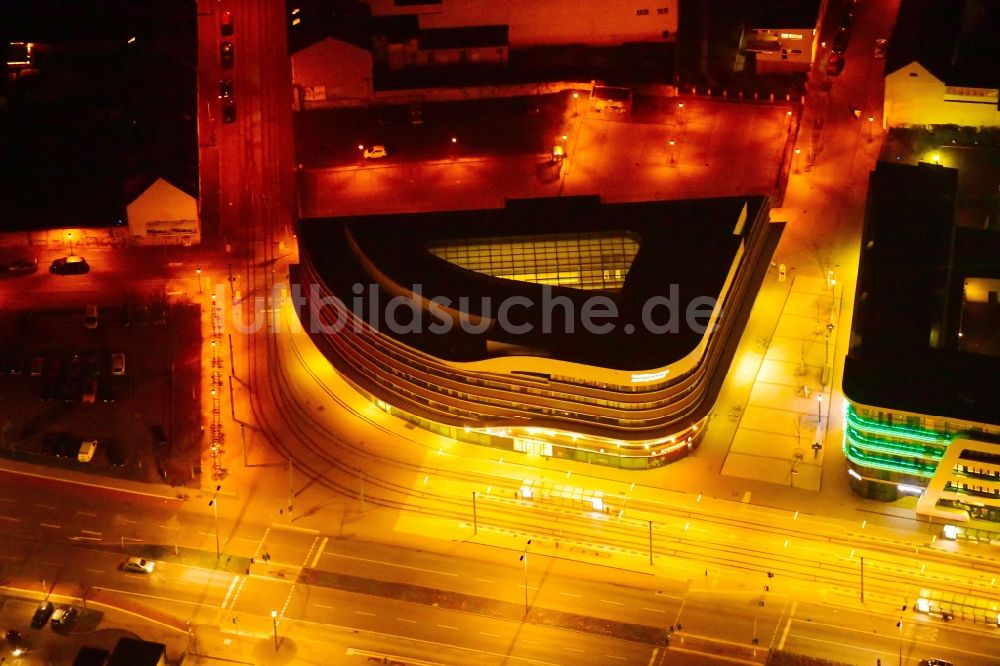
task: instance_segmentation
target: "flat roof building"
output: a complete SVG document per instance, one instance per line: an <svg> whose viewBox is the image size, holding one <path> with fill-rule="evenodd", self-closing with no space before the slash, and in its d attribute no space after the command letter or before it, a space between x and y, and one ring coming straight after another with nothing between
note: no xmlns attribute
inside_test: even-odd
<svg viewBox="0 0 1000 666"><path fill-rule="evenodd" d="M300 318L319 348L346 379L381 408L424 428L455 439L503 448L636 469L659 465L683 455L700 439L784 224L770 223L766 196L604 204L595 196L508 201L504 209L403 214L300 221L300 264L291 269Z"/></svg>
<svg viewBox="0 0 1000 666"><path fill-rule="evenodd" d="M853 491L866 497L891 500L907 494L918 495L917 513L925 517L964 522L971 517L1000 522L1000 336L1000 234L995 230L957 226L955 206L958 171L932 164L910 165L880 162L871 174L850 348L845 363L843 386L846 403L844 446Z"/></svg>

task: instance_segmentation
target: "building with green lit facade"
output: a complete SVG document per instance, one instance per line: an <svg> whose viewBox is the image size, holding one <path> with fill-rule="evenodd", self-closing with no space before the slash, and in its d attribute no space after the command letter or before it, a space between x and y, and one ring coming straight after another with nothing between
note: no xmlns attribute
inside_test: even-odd
<svg viewBox="0 0 1000 666"><path fill-rule="evenodd" d="M845 410L843 444L852 491L864 497L892 501L907 495L917 496L916 513L924 518L953 522L975 519L1000 522L1000 231L987 210L970 213L959 194L959 170L929 164L911 165L880 162L871 174L851 340L844 371Z"/></svg>

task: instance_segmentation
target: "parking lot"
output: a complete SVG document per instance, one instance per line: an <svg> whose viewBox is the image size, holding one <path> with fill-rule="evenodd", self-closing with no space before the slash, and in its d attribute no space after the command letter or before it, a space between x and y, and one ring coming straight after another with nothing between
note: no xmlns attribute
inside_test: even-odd
<svg viewBox="0 0 1000 666"><path fill-rule="evenodd" d="M190 479L189 449L193 449L195 461L199 433L198 396L200 364L198 308L159 303L65 310L38 310L2 313L0 321L0 454L18 460L140 480L183 481L185 467ZM81 449L81 443L96 440L97 444Z"/></svg>

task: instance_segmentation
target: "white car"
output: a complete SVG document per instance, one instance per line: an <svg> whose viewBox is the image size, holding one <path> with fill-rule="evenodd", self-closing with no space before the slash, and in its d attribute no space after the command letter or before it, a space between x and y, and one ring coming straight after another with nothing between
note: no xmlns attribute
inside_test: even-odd
<svg viewBox="0 0 1000 666"><path fill-rule="evenodd" d="M137 557L130 557L122 566L122 570L126 572L145 574L151 574L155 567L155 562L153 561Z"/></svg>
<svg viewBox="0 0 1000 666"><path fill-rule="evenodd" d="M379 159L388 157L388 154L384 145L374 145L365 149L362 156L366 159Z"/></svg>

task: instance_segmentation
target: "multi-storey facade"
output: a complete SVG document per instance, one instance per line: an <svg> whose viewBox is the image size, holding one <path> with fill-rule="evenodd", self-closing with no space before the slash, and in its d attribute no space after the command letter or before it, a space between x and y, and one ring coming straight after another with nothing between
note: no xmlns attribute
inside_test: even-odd
<svg viewBox="0 0 1000 666"><path fill-rule="evenodd" d="M851 345L845 364L844 379L845 410L844 445L851 485L858 495L892 501L907 495L917 496L916 512L923 517L953 522L979 519L1000 522L1000 341L996 334L1000 321L1000 232L955 226L957 171L932 164L908 165L880 162L871 177Z"/></svg>
<svg viewBox="0 0 1000 666"><path fill-rule="evenodd" d="M424 428L454 439L516 451L634 469L656 467L684 455L699 442L783 225L769 223L767 197L602 205L596 197L509 201L505 209L302 221L299 235L301 263L292 269L292 283L300 290L299 315L315 343L343 376L380 408Z"/></svg>

